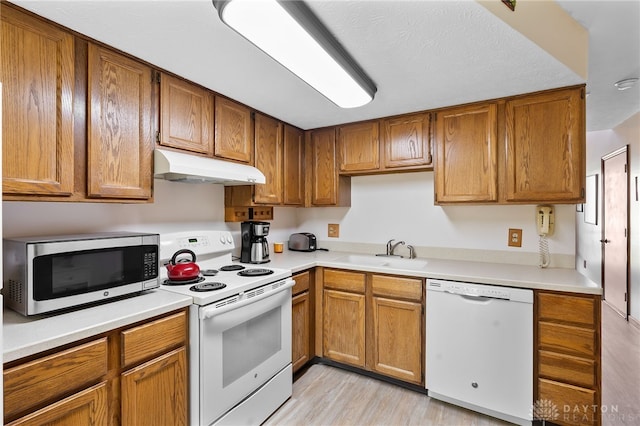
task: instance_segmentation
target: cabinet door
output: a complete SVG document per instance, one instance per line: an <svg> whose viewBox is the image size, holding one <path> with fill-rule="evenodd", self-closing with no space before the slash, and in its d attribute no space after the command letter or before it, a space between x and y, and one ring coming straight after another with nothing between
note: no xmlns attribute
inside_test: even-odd
<svg viewBox="0 0 640 426"><path fill-rule="evenodd" d="M283 204L290 205L302 206L304 203L304 174L303 170L304 158L303 131L289 125L284 125L284 129L283 150L284 154L283 175L283 182L284 186L283 193Z"/></svg>
<svg viewBox="0 0 640 426"><path fill-rule="evenodd" d="M311 132L312 180L312 186L311 203L314 205L333 205L337 204L337 198L338 184L336 168L335 141L335 130L332 128Z"/></svg>
<svg viewBox="0 0 640 426"><path fill-rule="evenodd" d="M108 423L108 395L106 381L90 388L75 394L71 396L8 424L8 426L38 426L42 425L59 426L72 426L83 425L106 426Z"/></svg>
<svg viewBox="0 0 640 426"><path fill-rule="evenodd" d="M396 300L380 297L372 297L373 337L372 349L373 353L373 370L382 374L418 384L422 383L422 307L421 303Z"/></svg>
<svg viewBox="0 0 640 426"><path fill-rule="evenodd" d="M431 149L430 148L429 114L422 113L401 116L382 120L383 154L384 152L383 165L384 168L405 168L426 167L431 165L432 161Z"/></svg>
<svg viewBox="0 0 640 426"><path fill-rule="evenodd" d="M267 182L263 185L254 185L254 202L264 204L282 204L283 145L282 136L282 124L276 120L260 114L255 114L255 165L265 176Z"/></svg>
<svg viewBox="0 0 640 426"><path fill-rule="evenodd" d="M72 35L54 26L12 9L8 4L3 3L1 17L1 41L0 81L4 81L2 101L2 126L3 194L28 194L70 196L74 185L73 106L74 60L74 40Z"/></svg>
<svg viewBox="0 0 640 426"><path fill-rule="evenodd" d="M310 305L309 292L306 291L293 297L292 302L292 354L293 372L297 371L309 361L311 357L310 348Z"/></svg>
<svg viewBox="0 0 640 426"><path fill-rule="evenodd" d="M161 97L160 112L161 132L159 141L160 145L167 146L212 155L214 142L214 122L213 118L214 108L214 96L212 92L183 80L171 76L167 74L161 74Z"/></svg>
<svg viewBox="0 0 640 426"><path fill-rule="evenodd" d="M325 289L323 293L323 353L326 358L360 367L365 367L365 295Z"/></svg>
<svg viewBox="0 0 640 426"><path fill-rule="evenodd" d="M121 378L122 426L150 425L159 426L169 426L186 425L188 416L186 348L182 347L124 373Z"/></svg>
<svg viewBox="0 0 640 426"><path fill-rule="evenodd" d="M511 100L506 103L506 201L549 202L583 202L585 182L585 149L586 145L585 126L585 103L582 88L557 91L522 97Z"/></svg>
<svg viewBox="0 0 640 426"><path fill-rule="evenodd" d="M379 169L379 126L378 121L339 126L337 130L337 140L339 156L339 168L340 172L372 171Z"/></svg>
<svg viewBox="0 0 640 426"><path fill-rule="evenodd" d="M437 113L435 123L435 145L436 159L434 168L436 193L436 202L440 203L453 202L497 202L497 104L487 104L466 107L448 109Z"/></svg>
<svg viewBox="0 0 640 426"><path fill-rule="evenodd" d="M147 199L151 196L153 150L151 94L152 86L151 69L145 65L112 51L89 43L88 50L88 74L89 78L88 93L88 182L87 189L89 197L104 198Z"/></svg>
<svg viewBox="0 0 640 426"><path fill-rule="evenodd" d="M252 132L253 126L251 118L251 111L246 107L230 100L216 96L215 103L215 131L214 152L215 156L246 163L250 163L252 160L253 133Z"/></svg>

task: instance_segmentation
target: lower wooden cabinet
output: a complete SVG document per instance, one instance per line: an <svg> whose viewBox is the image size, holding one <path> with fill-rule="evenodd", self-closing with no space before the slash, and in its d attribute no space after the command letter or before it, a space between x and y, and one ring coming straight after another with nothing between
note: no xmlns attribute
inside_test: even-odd
<svg viewBox="0 0 640 426"><path fill-rule="evenodd" d="M296 283L292 291L293 295L292 302L292 367L294 373L302 368L306 363L310 361L313 355L313 326L314 322L313 295L313 282L314 272L310 270L292 276Z"/></svg>
<svg viewBox="0 0 640 426"><path fill-rule="evenodd" d="M535 295L535 316L534 323L536 328L535 357L535 400L553 404L557 409L557 418L549 418L552 422L562 425L601 425L601 354L600 349L601 343L600 330L601 296L582 295L537 291Z"/></svg>
<svg viewBox="0 0 640 426"><path fill-rule="evenodd" d="M325 269L323 273L323 305L322 310L323 332L323 356L329 359L361 368L418 385L424 384L423 370L424 325L423 314L423 279L340 270Z"/></svg>
<svg viewBox="0 0 640 426"><path fill-rule="evenodd" d="M187 340L187 312L183 309L148 321L108 332L65 347L6 364L4 368L4 423L15 425L97 425L118 424L135 426L140 425L186 425L188 420L188 370L186 350Z"/></svg>

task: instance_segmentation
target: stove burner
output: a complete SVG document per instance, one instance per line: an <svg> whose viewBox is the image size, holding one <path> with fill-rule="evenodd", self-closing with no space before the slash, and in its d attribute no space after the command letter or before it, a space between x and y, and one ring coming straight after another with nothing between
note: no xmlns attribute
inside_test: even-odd
<svg viewBox="0 0 640 426"><path fill-rule="evenodd" d="M215 276L218 272L218 270L212 269L205 269L200 271L202 275L206 277Z"/></svg>
<svg viewBox="0 0 640 426"><path fill-rule="evenodd" d="M237 273L240 276L253 277L258 276L269 275L274 273L274 271L269 269L259 268L255 268L257 269L249 269L243 270Z"/></svg>
<svg viewBox="0 0 640 426"><path fill-rule="evenodd" d="M171 286L183 285L194 284L201 282L205 280L205 278L201 276L198 276L197 278L186 280L173 280L167 279L163 280L161 284Z"/></svg>
<svg viewBox="0 0 640 426"><path fill-rule="evenodd" d="M231 264L233 265L228 265L220 267L219 270L222 271L238 271L243 270L246 268L244 266L237 264Z"/></svg>
<svg viewBox="0 0 640 426"><path fill-rule="evenodd" d="M222 289L226 287L226 284L219 282L208 282L206 283L198 284L191 287L190 288L191 291L200 292L204 292L218 290Z"/></svg>

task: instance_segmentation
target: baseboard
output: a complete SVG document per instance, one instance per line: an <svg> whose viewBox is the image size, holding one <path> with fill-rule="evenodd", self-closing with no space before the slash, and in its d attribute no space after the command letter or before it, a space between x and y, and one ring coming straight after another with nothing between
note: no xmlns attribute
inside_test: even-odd
<svg viewBox="0 0 640 426"><path fill-rule="evenodd" d="M629 315L628 318L629 323L633 326L639 330L640 330L640 321Z"/></svg>

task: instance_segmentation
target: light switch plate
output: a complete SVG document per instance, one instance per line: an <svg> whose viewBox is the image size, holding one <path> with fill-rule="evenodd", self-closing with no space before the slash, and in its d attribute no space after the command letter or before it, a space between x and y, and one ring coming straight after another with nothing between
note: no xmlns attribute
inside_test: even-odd
<svg viewBox="0 0 640 426"><path fill-rule="evenodd" d="M339 236L339 224L328 224L328 237L334 238L338 238Z"/></svg>

